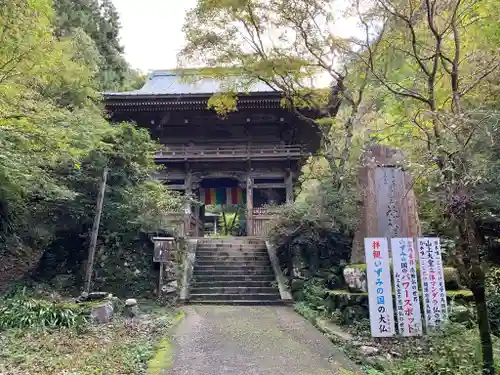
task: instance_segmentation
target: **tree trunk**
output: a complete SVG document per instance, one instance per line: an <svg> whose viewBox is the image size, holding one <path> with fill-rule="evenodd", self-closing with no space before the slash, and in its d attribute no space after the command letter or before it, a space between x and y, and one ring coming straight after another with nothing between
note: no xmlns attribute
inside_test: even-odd
<svg viewBox="0 0 500 375"><path fill-rule="evenodd" d="M470 284L470 288L473 294L476 307L476 311L482 351L483 367L483 375L495 375L494 357L490 326L488 316L488 311L486 303L485 282L485 275L481 266L481 262L478 244L476 238L476 232L472 212L470 208L465 208L463 224L464 229L461 233L460 237L464 244L467 244L469 266Z"/></svg>

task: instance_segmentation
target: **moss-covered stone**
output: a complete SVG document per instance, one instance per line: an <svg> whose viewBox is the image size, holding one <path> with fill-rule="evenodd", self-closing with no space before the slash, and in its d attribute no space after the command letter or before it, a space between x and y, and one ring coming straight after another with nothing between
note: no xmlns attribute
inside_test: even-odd
<svg viewBox="0 0 500 375"><path fill-rule="evenodd" d="M348 288L352 292L367 292L367 285L366 268L359 268L352 266L348 266L344 268L343 274L345 282Z"/></svg>
<svg viewBox="0 0 500 375"><path fill-rule="evenodd" d="M456 290L460 288L460 278L459 273L457 269L452 267L444 267L443 271L444 275L445 285L447 290Z"/></svg>
<svg viewBox="0 0 500 375"><path fill-rule="evenodd" d="M293 293L298 291L302 289L304 285L305 281L306 280L298 279L293 279L291 283L291 292Z"/></svg>

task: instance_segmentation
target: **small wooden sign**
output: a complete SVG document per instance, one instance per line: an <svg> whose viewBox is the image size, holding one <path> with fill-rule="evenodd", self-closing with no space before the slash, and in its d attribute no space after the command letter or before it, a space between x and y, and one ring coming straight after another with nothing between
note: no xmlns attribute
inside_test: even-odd
<svg viewBox="0 0 500 375"><path fill-rule="evenodd" d="M164 263L170 260L170 256L174 250L176 245L176 241L174 237L153 237L154 245L154 254L153 261L156 262Z"/></svg>

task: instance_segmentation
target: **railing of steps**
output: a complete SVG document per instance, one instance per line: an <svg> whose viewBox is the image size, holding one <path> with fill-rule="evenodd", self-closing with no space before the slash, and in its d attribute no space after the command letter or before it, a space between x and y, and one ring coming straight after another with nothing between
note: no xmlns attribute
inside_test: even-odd
<svg viewBox="0 0 500 375"><path fill-rule="evenodd" d="M262 237L267 237L272 224L273 219L276 217L278 210L275 208L263 207L253 208L253 236Z"/></svg>
<svg viewBox="0 0 500 375"><path fill-rule="evenodd" d="M196 237L203 236L203 222L193 214L188 214L181 212L168 213L167 218L171 226L174 230L177 236L182 237Z"/></svg>

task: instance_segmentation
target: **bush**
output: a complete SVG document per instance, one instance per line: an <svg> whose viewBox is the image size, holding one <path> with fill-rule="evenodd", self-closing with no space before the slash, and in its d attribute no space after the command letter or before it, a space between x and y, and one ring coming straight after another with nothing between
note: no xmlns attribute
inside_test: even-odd
<svg viewBox="0 0 500 375"><path fill-rule="evenodd" d="M428 347L423 351L416 348L413 353L409 353L402 359L394 362L390 368L385 372L388 375L478 375L482 374L482 362L480 341L476 330L466 330L464 326L460 324L450 324L445 331L438 332L428 337Z"/></svg>
<svg viewBox="0 0 500 375"><path fill-rule="evenodd" d="M71 308L65 305L25 297L22 296L6 299L0 302L0 330L12 329L41 328L45 327L54 328L58 327L75 328L80 327L87 322L79 308Z"/></svg>
<svg viewBox="0 0 500 375"><path fill-rule="evenodd" d="M278 258L283 268L287 268L287 272L290 277L295 276L293 269L298 268L306 274L302 275L307 278L311 277L319 271L345 264L349 258L352 241L352 236L344 233L335 226L331 218L310 210L306 205L291 205L282 208L274 222L269 234L271 242L275 245Z"/></svg>
<svg viewBox="0 0 500 375"><path fill-rule="evenodd" d="M495 335L500 336L500 268L495 267L495 268L490 269L486 276L486 283L487 303L489 315L491 330Z"/></svg>

